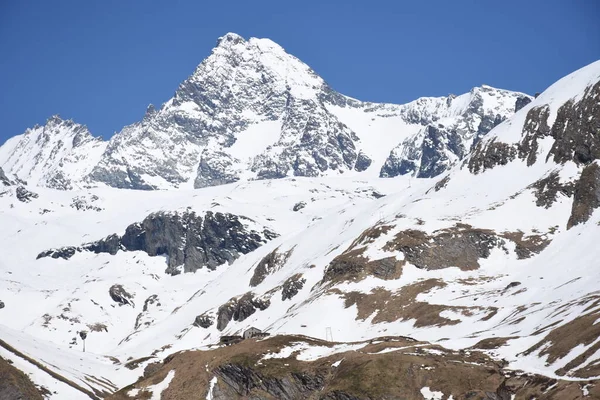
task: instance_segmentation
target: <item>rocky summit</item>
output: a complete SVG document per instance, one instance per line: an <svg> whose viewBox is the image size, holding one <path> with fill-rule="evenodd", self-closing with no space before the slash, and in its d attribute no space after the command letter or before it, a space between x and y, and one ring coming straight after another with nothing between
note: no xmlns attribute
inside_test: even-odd
<svg viewBox="0 0 600 400"><path fill-rule="evenodd" d="M309 67L270 40L228 34L220 38L211 53L161 107L150 106L143 118L105 141L93 136L85 126L56 116L1 145L0 154L0 399L146 399L429 400L600 399L600 248L600 60L561 78L536 97L481 85L464 94L421 99L402 105L361 102L338 93Z"/></svg>

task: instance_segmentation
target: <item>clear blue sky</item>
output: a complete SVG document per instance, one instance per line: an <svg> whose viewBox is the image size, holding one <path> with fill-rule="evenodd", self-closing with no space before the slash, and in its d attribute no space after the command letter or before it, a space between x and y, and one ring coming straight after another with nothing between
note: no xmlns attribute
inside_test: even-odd
<svg viewBox="0 0 600 400"><path fill-rule="evenodd" d="M0 143L55 114L86 124L94 134L107 138L124 126L141 119L149 102L160 105L171 97L177 87L210 52L218 37L230 31L246 37L269 37L308 64L338 91L363 100L402 103L419 97L460 93L482 84L534 93L543 89L562 76L600 58L600 1L592 0L403 1L399 0L276 1L246 0L176 1L0 0Z"/></svg>

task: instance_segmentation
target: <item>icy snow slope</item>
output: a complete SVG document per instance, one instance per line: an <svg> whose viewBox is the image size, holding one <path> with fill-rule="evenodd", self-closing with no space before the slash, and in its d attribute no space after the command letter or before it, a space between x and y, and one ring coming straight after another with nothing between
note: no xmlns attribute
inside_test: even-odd
<svg viewBox="0 0 600 400"><path fill-rule="evenodd" d="M402 105L368 103L346 97L335 91L310 68L271 40L254 38L246 40L236 34L230 33L220 38L211 53L179 87L172 98L156 109L151 105L142 120L124 128L107 143L93 139L85 127L52 117L44 127L37 127L11 139L0 148L0 167L30 184L62 189L79 188L101 184L119 188L157 189L213 186L251 179L272 179L293 176L317 177L341 174L368 177L414 174L423 177L433 177L445 171L464 157L474 143L531 98L525 94L497 89L482 85L463 95L421 99Z"/></svg>

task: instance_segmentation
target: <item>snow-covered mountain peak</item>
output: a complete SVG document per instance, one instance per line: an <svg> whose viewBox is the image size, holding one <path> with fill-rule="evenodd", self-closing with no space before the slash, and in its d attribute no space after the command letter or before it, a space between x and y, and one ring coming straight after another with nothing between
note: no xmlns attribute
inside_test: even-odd
<svg viewBox="0 0 600 400"><path fill-rule="evenodd" d="M58 115L54 115L47 120L45 125L28 129L22 134L9 139L0 149L0 162L6 173L13 175L34 185L57 185L63 188L70 188L72 184L64 182L64 176L73 174L75 169L80 170L85 167L81 164L69 171L63 171L64 167L69 170L68 165L72 163L79 164L79 160L85 159L104 148L105 144L101 138L94 137L85 125L78 124L72 120L64 120ZM78 174L73 178L80 179L84 176Z"/></svg>
<svg viewBox="0 0 600 400"><path fill-rule="evenodd" d="M277 93L289 91L293 95L299 98L313 98L324 82L312 69L295 57L287 53L281 46L269 39L251 38L247 41L239 35L233 33L229 33L219 39L216 47L212 50L211 55L200 64L190 78L179 87L184 93L190 84L202 85L208 80L217 80L233 91L243 92L242 88L259 84L268 86ZM188 96L183 95L182 101ZM193 100L203 100L197 98Z"/></svg>

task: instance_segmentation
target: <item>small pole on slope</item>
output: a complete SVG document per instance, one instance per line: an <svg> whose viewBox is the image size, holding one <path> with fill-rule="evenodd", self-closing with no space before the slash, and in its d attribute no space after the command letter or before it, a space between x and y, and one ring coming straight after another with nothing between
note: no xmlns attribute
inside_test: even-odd
<svg viewBox="0 0 600 400"><path fill-rule="evenodd" d="M79 334L83 342L83 352L85 352L85 340L87 336L87 332L85 331L80 331Z"/></svg>

